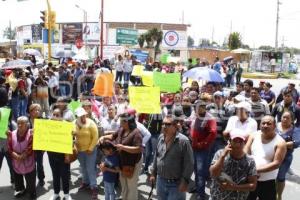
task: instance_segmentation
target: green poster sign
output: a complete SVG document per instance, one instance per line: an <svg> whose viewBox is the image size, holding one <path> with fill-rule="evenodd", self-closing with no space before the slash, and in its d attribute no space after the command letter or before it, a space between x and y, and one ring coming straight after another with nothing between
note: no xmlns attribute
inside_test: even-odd
<svg viewBox="0 0 300 200"><path fill-rule="evenodd" d="M174 93L180 91L181 85L181 77L180 73L166 73L154 72L153 74L153 78L154 86L159 86L162 93L163 92L169 92Z"/></svg>
<svg viewBox="0 0 300 200"><path fill-rule="evenodd" d="M134 45L138 44L138 31L134 29L130 29L118 28L116 31L116 43L120 45Z"/></svg>
<svg viewBox="0 0 300 200"><path fill-rule="evenodd" d="M79 101L75 101L73 100L68 104L68 108L75 114L75 110L80 107L81 107L81 103Z"/></svg>
<svg viewBox="0 0 300 200"><path fill-rule="evenodd" d="M0 111L1 115L0 113L0 138L7 138L6 132L8 129L9 116L10 116L11 109L7 108L1 108Z"/></svg>

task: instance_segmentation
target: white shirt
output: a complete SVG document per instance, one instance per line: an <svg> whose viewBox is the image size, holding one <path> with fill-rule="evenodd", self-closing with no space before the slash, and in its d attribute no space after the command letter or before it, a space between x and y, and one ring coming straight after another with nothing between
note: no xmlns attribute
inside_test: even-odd
<svg viewBox="0 0 300 200"><path fill-rule="evenodd" d="M48 86L51 88L58 87L58 83L59 85L57 77L54 75L50 77L49 76Z"/></svg>
<svg viewBox="0 0 300 200"><path fill-rule="evenodd" d="M104 131L117 131L119 129L120 125L120 120L115 121L114 119L105 118L101 118L101 126L102 126Z"/></svg>
<svg viewBox="0 0 300 200"><path fill-rule="evenodd" d="M122 72L124 67L124 65L123 61L117 61L115 65L115 70L119 72Z"/></svg>
<svg viewBox="0 0 300 200"><path fill-rule="evenodd" d="M137 127L137 128L141 133L143 139L142 140L143 147L145 147L151 136L151 134L147 128L142 124L140 122L136 121Z"/></svg>
<svg viewBox="0 0 300 200"><path fill-rule="evenodd" d="M27 85L27 91L28 95L30 95L32 91L31 89L32 85L32 80L29 78L26 79Z"/></svg>
<svg viewBox="0 0 300 200"><path fill-rule="evenodd" d="M242 130L246 137L247 137L252 133L257 132L257 127L258 129L257 123L253 118L249 117L248 118L245 122L242 123L239 119L238 116L231 116L228 121L225 131L225 132L229 132L233 130L234 129L238 129Z"/></svg>
<svg viewBox="0 0 300 200"><path fill-rule="evenodd" d="M123 68L125 73L126 71L127 73L132 72L133 68L132 60L129 60L125 59L124 62L124 68Z"/></svg>
<svg viewBox="0 0 300 200"><path fill-rule="evenodd" d="M275 150L277 145L282 142L284 142L284 140L277 133L275 136L271 141L265 144L262 143L261 137L262 133L261 131L257 131L254 135L254 139L251 146L251 154L254 160L255 160L256 166L257 168L260 167L264 166L272 162L274 158L275 154ZM258 180L261 181L265 181L272 180L276 179L279 169L276 169L269 172L261 173L260 172Z"/></svg>

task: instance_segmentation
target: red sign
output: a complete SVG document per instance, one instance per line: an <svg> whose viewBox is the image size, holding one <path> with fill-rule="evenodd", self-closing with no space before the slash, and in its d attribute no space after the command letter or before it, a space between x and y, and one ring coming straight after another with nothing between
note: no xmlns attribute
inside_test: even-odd
<svg viewBox="0 0 300 200"><path fill-rule="evenodd" d="M82 48L83 44L83 40L81 39L76 39L75 44L78 49Z"/></svg>

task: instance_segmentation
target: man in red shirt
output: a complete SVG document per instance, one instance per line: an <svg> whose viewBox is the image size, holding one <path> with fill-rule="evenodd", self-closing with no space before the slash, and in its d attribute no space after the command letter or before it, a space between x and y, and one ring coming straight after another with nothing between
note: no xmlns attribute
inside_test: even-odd
<svg viewBox="0 0 300 200"><path fill-rule="evenodd" d="M197 199L205 199L205 184L208 178L209 174L210 161L209 157L210 153L210 148L216 138L217 132L216 120L210 113L206 111L206 107L207 103L201 100L196 102L196 113L197 117L195 119L192 123L191 128L191 132L192 146L194 154L195 172L195 181L196 185Z"/></svg>

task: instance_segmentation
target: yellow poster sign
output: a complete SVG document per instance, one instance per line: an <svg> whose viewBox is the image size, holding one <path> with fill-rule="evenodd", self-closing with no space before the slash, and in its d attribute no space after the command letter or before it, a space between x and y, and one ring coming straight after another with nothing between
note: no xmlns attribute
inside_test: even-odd
<svg viewBox="0 0 300 200"><path fill-rule="evenodd" d="M135 109L136 109L138 113L153 114L159 114L161 113L160 100L160 88L158 87L129 87L129 92L130 106Z"/></svg>
<svg viewBox="0 0 300 200"><path fill-rule="evenodd" d="M142 79L143 85L151 87L153 86L153 72L149 71L144 71L142 75Z"/></svg>
<svg viewBox="0 0 300 200"><path fill-rule="evenodd" d="M74 125L74 124L70 122L49 120L37 119L34 122L33 145L33 150L41 150L61 153L72 154L73 152L73 141L72 132Z"/></svg>
<svg viewBox="0 0 300 200"><path fill-rule="evenodd" d="M142 76L144 68L144 66L142 65L135 65L134 67L133 65L133 70L131 75L134 76Z"/></svg>

